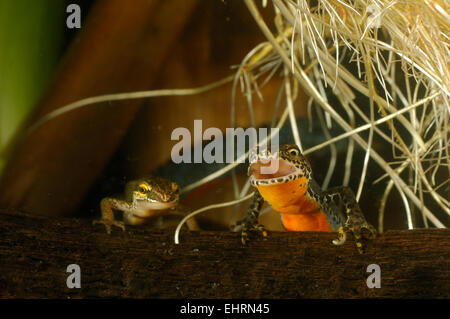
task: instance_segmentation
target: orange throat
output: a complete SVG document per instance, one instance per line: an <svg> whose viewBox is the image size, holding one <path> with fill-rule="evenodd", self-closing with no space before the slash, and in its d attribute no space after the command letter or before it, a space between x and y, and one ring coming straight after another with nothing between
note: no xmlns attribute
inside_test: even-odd
<svg viewBox="0 0 450 319"><path fill-rule="evenodd" d="M278 184L266 185L259 185L255 186L265 200L271 204L274 209L282 214L282 221L284 226L287 231L320 231L329 232L333 231L328 222L325 214L317 203L307 195L308 182L305 176L292 180Z"/></svg>
<svg viewBox="0 0 450 319"><path fill-rule="evenodd" d="M326 216L323 212L319 210L319 211L307 213L308 214L282 214L282 219L283 225L287 231L308 231L327 232L331 232L333 231L328 222Z"/></svg>

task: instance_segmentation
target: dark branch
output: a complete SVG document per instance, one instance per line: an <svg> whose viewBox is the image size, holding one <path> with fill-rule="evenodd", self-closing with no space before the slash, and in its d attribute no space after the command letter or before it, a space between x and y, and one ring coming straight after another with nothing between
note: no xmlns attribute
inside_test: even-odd
<svg viewBox="0 0 450 319"><path fill-rule="evenodd" d="M366 255L358 255L352 237L344 246L336 247L331 242L335 234L319 233L283 232L269 233L267 240L254 236L245 248L240 244L240 234L224 232L182 232L180 245L173 245L173 231L158 231L145 227L128 227L126 233L116 228L109 237L100 225L92 227L91 220L38 217L3 211L0 216L0 297L26 297L51 298L84 297L213 298L365 298L370 297L395 298L449 298L450 230L441 229L387 232L368 244ZM81 289L69 289L66 285L66 267L70 264L78 264L81 268ZM366 271L368 264L378 264L381 268L381 288L369 289L365 282L369 275Z"/></svg>

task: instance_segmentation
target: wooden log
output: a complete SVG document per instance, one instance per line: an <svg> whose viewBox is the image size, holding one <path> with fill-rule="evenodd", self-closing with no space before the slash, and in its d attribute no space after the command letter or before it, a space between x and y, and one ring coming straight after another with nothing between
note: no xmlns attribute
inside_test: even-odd
<svg viewBox="0 0 450 319"><path fill-rule="evenodd" d="M102 225L93 226L91 220L40 217L2 210L0 216L0 298L81 298L104 297L170 298L450 298L450 258L449 229L440 229L389 231L368 243L366 255L358 255L351 237L342 247L333 246L331 242L336 234L296 232L271 232L266 240L256 236L244 247L240 242L240 237L238 233L208 231L194 232L182 231L180 245L174 245L172 230L157 231L144 226L138 227L129 226L125 232L115 228L111 235L107 235ZM65 283L69 274L66 270L69 264L78 264L81 269L81 288L69 289ZM367 266L371 264L378 264L381 269L381 288L368 288L366 282L368 275Z"/></svg>

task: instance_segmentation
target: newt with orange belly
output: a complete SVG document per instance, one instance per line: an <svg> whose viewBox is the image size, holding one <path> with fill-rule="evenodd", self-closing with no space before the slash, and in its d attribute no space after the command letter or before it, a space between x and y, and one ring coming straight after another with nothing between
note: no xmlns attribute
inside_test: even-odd
<svg viewBox="0 0 450 319"><path fill-rule="evenodd" d="M368 229L371 238L375 237L377 231L367 222L358 205L353 191L348 187L338 187L323 191L313 178L311 167L296 145L280 145L278 154L271 154L269 150L265 156L254 152L250 159L249 173L251 184L256 188L254 197L246 215L237 225L242 225L242 240L244 244L247 240L248 232L253 230L261 231L266 235L264 228L258 222L259 213L264 202L268 202L273 208L281 214L284 228L288 231L305 231L338 232L338 238L332 242L336 245L341 245L346 241L347 233L353 233L359 253L364 251L362 240L362 229ZM262 167L271 165L271 161L278 161L278 170L271 174L263 173Z"/></svg>

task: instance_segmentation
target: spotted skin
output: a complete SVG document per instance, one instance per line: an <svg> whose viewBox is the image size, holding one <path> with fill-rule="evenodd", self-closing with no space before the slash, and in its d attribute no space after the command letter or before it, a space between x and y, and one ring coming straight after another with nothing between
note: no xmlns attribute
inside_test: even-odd
<svg viewBox="0 0 450 319"><path fill-rule="evenodd" d="M268 202L273 208L281 213L283 224L286 230L331 231L338 231L338 238L332 242L336 245L341 245L345 243L348 233L352 233L355 239L357 249L360 253L364 252L362 233L364 229L368 230L370 238L375 238L376 230L366 220L358 205L353 191L348 187L337 187L326 190L322 190L313 177L311 166L296 145L281 145L279 149L278 158L296 167L295 173L279 176L271 176L267 178L255 178L250 168L252 164L263 158L269 158L274 155L269 152L265 155L257 155L250 159L249 174L251 178L251 183L255 188L255 195L246 215L237 225L242 225L242 242L246 242L248 230L256 230L265 232L263 227L258 224L258 216L264 201Z"/></svg>

